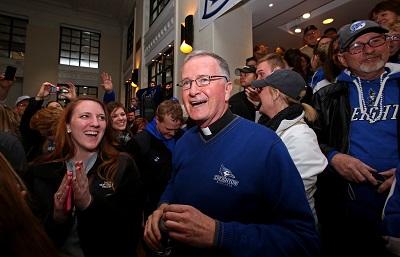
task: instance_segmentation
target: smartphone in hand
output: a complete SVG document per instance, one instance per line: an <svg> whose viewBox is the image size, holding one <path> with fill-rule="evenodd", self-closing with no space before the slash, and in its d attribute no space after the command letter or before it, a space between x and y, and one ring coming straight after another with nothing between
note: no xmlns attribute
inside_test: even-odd
<svg viewBox="0 0 400 257"><path fill-rule="evenodd" d="M373 177L377 180L378 184L379 185L383 183L386 179L384 176L378 173L372 172Z"/></svg>
<svg viewBox="0 0 400 257"><path fill-rule="evenodd" d="M5 74L5 78L3 79L8 80L14 80L17 68L12 66L7 66Z"/></svg>

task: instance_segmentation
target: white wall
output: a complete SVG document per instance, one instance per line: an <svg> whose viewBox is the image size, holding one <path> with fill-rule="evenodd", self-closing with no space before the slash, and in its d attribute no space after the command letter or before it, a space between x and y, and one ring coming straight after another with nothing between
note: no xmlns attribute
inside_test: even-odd
<svg viewBox="0 0 400 257"><path fill-rule="evenodd" d="M101 76L101 72L107 72L112 75L114 87L116 92L117 100L120 100L121 90L123 86L121 66L122 47L123 33L120 25L103 22L102 17L99 17L95 20L83 17L73 12L58 13L53 10L33 10L27 7L4 3L2 6L0 13L11 16L23 16L27 17L29 21L27 31L25 59L22 61L17 61L12 59L0 58L0 72L4 71L6 65L13 65L18 67L17 75L18 77L18 83L11 90L5 104L12 106L19 95L36 95L42 83L46 81L53 83L64 83L68 81L73 83L99 87L99 99L103 97L104 91L100 85L102 83ZM100 58L99 69L95 69L60 65L58 63L59 47L60 25L64 24L95 31L101 33L100 50Z"/></svg>

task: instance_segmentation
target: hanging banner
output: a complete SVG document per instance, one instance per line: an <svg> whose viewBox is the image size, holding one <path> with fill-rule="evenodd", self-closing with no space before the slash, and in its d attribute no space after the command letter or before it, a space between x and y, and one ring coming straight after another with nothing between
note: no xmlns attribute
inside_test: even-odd
<svg viewBox="0 0 400 257"><path fill-rule="evenodd" d="M199 28L200 30L216 19L227 11L241 1L242 0L199 0L199 18L200 16Z"/></svg>

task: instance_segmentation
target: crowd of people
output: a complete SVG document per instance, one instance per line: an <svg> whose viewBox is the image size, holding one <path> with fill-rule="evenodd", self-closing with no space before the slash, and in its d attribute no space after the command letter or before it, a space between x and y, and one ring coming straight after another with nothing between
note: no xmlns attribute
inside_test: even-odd
<svg viewBox="0 0 400 257"><path fill-rule="evenodd" d="M182 92L182 103L173 97L172 82L159 86L153 81L134 95L127 106L116 100L111 74L101 74L104 99L76 95L74 83L66 83L61 94L68 100L65 106L47 99L56 85L44 81L35 96L19 96L13 108L0 104L0 198L4 210L0 216L1 256L63 256L80 257L103 256L244 256L371 256L387 257L400 256L400 126L398 122L400 70L400 1L386 0L377 4L365 20L355 21L340 28L327 28L323 34L312 24L303 31L305 45L285 50L281 45L269 54L267 46L260 44L254 47L252 56L244 60L245 65L235 68L235 75L239 78L241 89L234 95L230 68L226 60L217 54L197 49L186 56L177 87ZM4 100L14 83L0 74L0 101Z"/></svg>

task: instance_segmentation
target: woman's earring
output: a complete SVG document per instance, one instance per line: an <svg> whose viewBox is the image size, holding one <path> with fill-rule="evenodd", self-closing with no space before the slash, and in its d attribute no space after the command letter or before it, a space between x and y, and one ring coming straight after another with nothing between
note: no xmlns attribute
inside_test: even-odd
<svg viewBox="0 0 400 257"><path fill-rule="evenodd" d="M67 132L69 135L71 132L71 130L68 129Z"/></svg>

